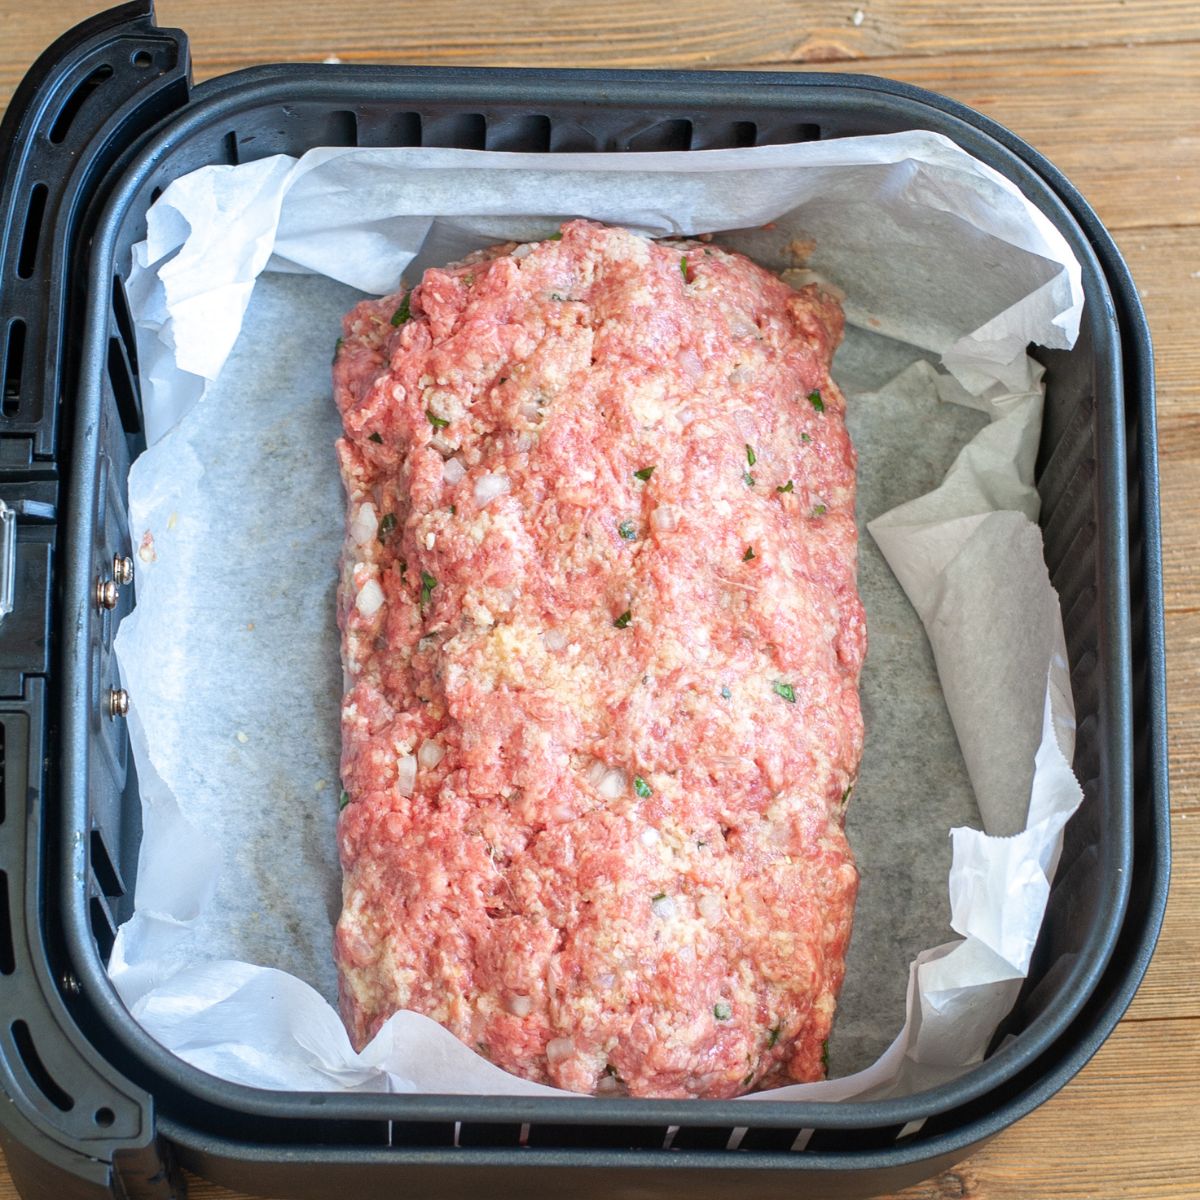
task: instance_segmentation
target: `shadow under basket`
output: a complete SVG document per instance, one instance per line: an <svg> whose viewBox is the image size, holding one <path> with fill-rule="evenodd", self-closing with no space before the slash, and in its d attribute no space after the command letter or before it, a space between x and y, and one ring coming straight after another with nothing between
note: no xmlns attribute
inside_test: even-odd
<svg viewBox="0 0 1200 1200"><path fill-rule="evenodd" d="M14 582L14 609L0 621L0 1085L0 1145L25 1200L182 1195L179 1165L232 1187L272 1196L448 1196L707 1197L861 1197L901 1188L948 1167L1052 1095L1091 1057L1123 1013L1148 964L1164 911L1169 865L1163 627L1152 353L1137 293L1112 240L1077 191L1043 158L996 123L945 98L879 78L845 75L264 66L191 86L186 36L156 27L146 0L96 15L52 45L18 88L0 130L0 498L15 517L4 551ZM118 925L131 914L142 819L111 646L132 588L106 608L96 593L129 547L125 477L144 444L136 353L124 284L149 204L172 179L206 164L232 164L324 145L461 147L546 152L685 151L913 130L936 130L1016 183L1066 238L1082 266L1086 303L1080 340L1071 351L1038 352L1046 368L1046 412L1037 469L1047 565L1062 604L1079 725L1074 767L1087 799L1071 822L1029 978L988 1059L952 1083L901 1099L821 1103L277 1093L225 1083L188 1066L154 1043L125 1012L104 971Z"/></svg>

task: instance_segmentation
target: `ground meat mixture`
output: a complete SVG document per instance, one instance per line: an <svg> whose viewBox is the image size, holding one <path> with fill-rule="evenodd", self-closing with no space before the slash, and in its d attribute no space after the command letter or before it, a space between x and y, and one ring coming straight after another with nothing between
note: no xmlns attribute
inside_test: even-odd
<svg viewBox="0 0 1200 1200"><path fill-rule="evenodd" d="M843 832L843 812L859 763L863 734L857 686L866 643L863 611L856 591L855 456L844 425L844 400L827 371L843 327L837 302L811 287L798 292L743 257L697 241L654 242L622 230L574 220L545 243L500 246L426 275L412 291L361 304L346 317L333 373L345 434L338 447L350 507L339 606L346 676L340 840L345 900L336 935L343 1017L360 1048L398 1008L425 1013L508 1072L580 1092L665 1097L728 1097L766 1086L819 1079L842 973L858 877Z"/></svg>

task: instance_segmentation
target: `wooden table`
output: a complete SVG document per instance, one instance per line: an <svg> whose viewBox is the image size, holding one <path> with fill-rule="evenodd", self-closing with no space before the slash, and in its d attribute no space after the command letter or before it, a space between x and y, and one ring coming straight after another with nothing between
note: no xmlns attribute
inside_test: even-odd
<svg viewBox="0 0 1200 1200"><path fill-rule="evenodd" d="M1187 549L1200 535L1200 6L1195 0L958 0L805 0L696 0L689 10L656 0L614 0L588 8L559 0L499 0L488 6L457 0L432 5L400 0L352 7L320 0L160 0L159 22L188 30L198 79L261 62L295 60L375 63L805 69L870 72L914 83L950 95L998 119L1048 155L1080 188L1116 236L1139 285L1156 341L1164 514L1175 864L1171 904L1158 954L1128 1015L1092 1063L1065 1090L966 1163L902 1194L905 1200L970 1197L979 1200L1194 1198L1200 1195L1200 933L1200 694L1200 557ZM95 7L75 0L49 5L0 0L0 105L42 48ZM191 1195L208 1200L235 1194L194 1179ZM17 1195L0 1160L0 1200Z"/></svg>

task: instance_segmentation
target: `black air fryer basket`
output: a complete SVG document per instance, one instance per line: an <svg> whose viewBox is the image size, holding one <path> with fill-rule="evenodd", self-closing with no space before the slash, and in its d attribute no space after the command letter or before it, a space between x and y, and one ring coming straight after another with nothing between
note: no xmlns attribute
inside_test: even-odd
<svg viewBox="0 0 1200 1200"><path fill-rule="evenodd" d="M26 1200L179 1195L178 1164L249 1192L288 1197L418 1195L726 1196L735 1187L752 1196L854 1197L902 1187L947 1167L1053 1094L1086 1062L1119 1020L1145 970L1164 910L1169 865L1163 635L1152 358L1138 296L1111 239L1077 191L1035 151L987 119L946 99L882 79L847 75L310 67L260 67L191 87L186 36L155 27L147 0L97 15L52 45L18 89L0 130L0 598L7 570L14 607L0 622L0 1137L12 1174ZM531 151L681 150L797 141L919 128L941 132L1015 182L1065 236L1081 263L1087 302L1075 349L1043 353L1048 399L1038 466L1047 565L1062 602L1079 724L1074 766L1087 797L1067 836L1030 977L986 1061L953 1083L906 1098L834 1104L285 1093L229 1085L180 1062L143 1034L118 1001L103 968L118 924L131 913L141 818L111 643L134 590L113 575L130 548L124 479L143 443L136 352L123 286L148 205L171 179L207 163L232 163L324 145L429 145Z"/></svg>

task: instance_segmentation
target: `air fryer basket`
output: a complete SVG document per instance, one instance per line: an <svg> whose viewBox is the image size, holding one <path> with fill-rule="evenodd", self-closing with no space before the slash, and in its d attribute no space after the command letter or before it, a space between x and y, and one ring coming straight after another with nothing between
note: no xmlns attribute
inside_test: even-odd
<svg viewBox="0 0 1200 1200"><path fill-rule="evenodd" d="M154 27L149 3L132 3L96 17L51 46L18 90L0 131L0 373L0 497L16 514L16 607L0 624L0 716L4 769L0 811L0 1086L12 1103L0 1106L0 1137L24 1196L173 1195L176 1161L240 1188L294 1197L324 1195L344 1186L365 1197L405 1187L425 1195L463 1195L482 1186L501 1196L557 1187L583 1195L714 1195L742 1185L756 1195L863 1196L916 1181L954 1162L1059 1089L1087 1060L1119 1019L1146 967L1165 905L1168 859L1161 588L1152 367L1146 324L1123 262L1084 200L1043 158L994 123L945 99L888 81L856 76L264 66L190 87L185 36ZM124 481L143 443L136 356L123 282L151 200L173 178L204 164L237 162L324 145L434 145L535 151L700 149L933 128L1014 180L1064 234L1081 262L1087 302L1076 348L1044 354L1048 402L1038 466L1047 564L1062 601L1079 723L1075 765L1087 799L1071 823L1030 977L988 1060L955 1082L904 1099L817 1104L274 1093L227 1084L183 1064L147 1037L122 1008L103 971L117 926L131 912L141 826L138 787L122 719L111 715L117 679L111 641L130 604L127 587L112 610L96 603L97 584L112 578L114 555L130 554Z"/></svg>

